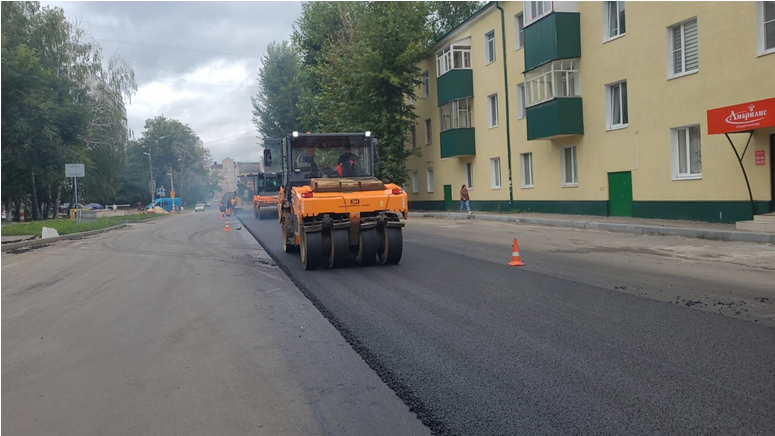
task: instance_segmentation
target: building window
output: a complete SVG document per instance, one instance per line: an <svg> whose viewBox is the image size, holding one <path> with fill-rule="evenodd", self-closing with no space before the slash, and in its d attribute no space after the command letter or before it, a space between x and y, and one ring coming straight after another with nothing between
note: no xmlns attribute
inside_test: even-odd
<svg viewBox="0 0 775 436"><path fill-rule="evenodd" d="M467 189L473 189L473 173L472 162L466 162L464 166L464 170L465 182Z"/></svg>
<svg viewBox="0 0 775 436"><path fill-rule="evenodd" d="M501 189L501 171L500 158L490 158L491 178L491 189Z"/></svg>
<svg viewBox="0 0 775 436"><path fill-rule="evenodd" d="M485 61L487 65L495 61L496 57L495 50L495 34L494 30L493 30L485 34Z"/></svg>
<svg viewBox="0 0 775 436"><path fill-rule="evenodd" d="M472 98L467 98L451 101L439 107L440 111L441 127L441 132L458 128L468 128L472 127L472 108Z"/></svg>
<svg viewBox="0 0 775 436"><path fill-rule="evenodd" d="M432 134L431 123L431 119L426 119L424 125L425 123L425 144L427 145L432 143Z"/></svg>
<svg viewBox="0 0 775 436"><path fill-rule="evenodd" d="M563 186L568 187L574 187L578 185L577 162L576 146L572 146L563 149L561 163L562 169L562 178Z"/></svg>
<svg viewBox="0 0 775 436"><path fill-rule="evenodd" d="M423 72L422 81L422 92L423 98L428 97L430 92L429 72L428 74L427 70L424 74Z"/></svg>
<svg viewBox="0 0 775 436"><path fill-rule="evenodd" d="M498 120L498 104L497 93L492 95L488 96L488 127L492 128L493 127L497 127L499 123Z"/></svg>
<svg viewBox="0 0 775 436"><path fill-rule="evenodd" d="M552 1L523 1L523 7L525 14L525 26L529 25L552 12Z"/></svg>
<svg viewBox="0 0 775 436"><path fill-rule="evenodd" d="M436 54L437 78L452 69L471 69L471 39L467 38L451 44L439 50Z"/></svg>
<svg viewBox="0 0 775 436"><path fill-rule="evenodd" d="M669 78L677 77L697 71L699 67L698 48L698 37L697 20L693 19L684 23L671 27L669 32L671 53L670 54L670 63Z"/></svg>
<svg viewBox="0 0 775 436"><path fill-rule="evenodd" d="M418 183L418 172L416 171L412 171L411 176L412 187L412 191L413 193L417 193L419 192Z"/></svg>
<svg viewBox="0 0 775 436"><path fill-rule="evenodd" d="M525 73L525 82L526 104L527 107L539 104L557 97L575 97L580 96L579 67L579 59L565 59L551 62Z"/></svg>
<svg viewBox="0 0 775 436"><path fill-rule="evenodd" d="M627 81L606 86L607 100L607 129L609 130L627 127L628 121Z"/></svg>
<svg viewBox="0 0 775 436"><path fill-rule="evenodd" d="M526 116L526 112L525 87L524 83L517 85L517 98L518 106L517 111L518 119L524 119Z"/></svg>
<svg viewBox="0 0 775 436"><path fill-rule="evenodd" d="M521 188L533 188L533 172L532 153L524 153L520 155L521 182Z"/></svg>
<svg viewBox="0 0 775 436"><path fill-rule="evenodd" d="M434 191L434 186L433 169L428 168L430 169L427 169L427 192L429 193L433 193Z"/></svg>
<svg viewBox="0 0 775 436"><path fill-rule="evenodd" d="M413 124L410 129L410 137L411 145L412 149L417 147L416 134L416 125Z"/></svg>
<svg viewBox="0 0 775 436"><path fill-rule="evenodd" d="M775 53L775 1L759 1L757 5L757 50L759 55Z"/></svg>
<svg viewBox="0 0 775 436"><path fill-rule="evenodd" d="M515 15L515 35L516 49L518 50L524 46L524 17L523 13L518 13L520 14Z"/></svg>
<svg viewBox="0 0 775 436"><path fill-rule="evenodd" d="M701 178L702 173L701 152L701 133L699 125L671 129L673 156L673 179L694 179Z"/></svg>
<svg viewBox="0 0 775 436"><path fill-rule="evenodd" d="M625 20L625 1L606 1L604 4L604 15L603 19L604 27L604 42L618 37L624 35L626 31Z"/></svg>
<svg viewBox="0 0 775 436"><path fill-rule="evenodd" d="M414 95L410 95L408 99L408 100L409 105L414 105L415 103L415 99Z"/></svg>

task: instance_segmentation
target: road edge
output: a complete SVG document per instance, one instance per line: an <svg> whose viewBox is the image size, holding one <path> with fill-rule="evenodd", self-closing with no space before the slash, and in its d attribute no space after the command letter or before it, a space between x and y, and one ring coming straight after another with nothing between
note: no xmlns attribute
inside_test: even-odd
<svg viewBox="0 0 775 436"><path fill-rule="evenodd" d="M123 223L118 225L101 229L77 233L42 239L37 239L13 243L3 244L0 251L3 252L40 245L45 245L64 240L75 239L96 235L102 233L127 227L127 223Z"/></svg>

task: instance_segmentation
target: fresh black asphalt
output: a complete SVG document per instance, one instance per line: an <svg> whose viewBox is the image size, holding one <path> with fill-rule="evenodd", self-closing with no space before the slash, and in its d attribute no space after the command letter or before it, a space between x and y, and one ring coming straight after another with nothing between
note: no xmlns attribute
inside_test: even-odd
<svg viewBox="0 0 775 436"><path fill-rule="evenodd" d="M444 434L772 434L775 429L775 329L756 324L490 262L445 250L445 244L412 229L411 220L404 232L404 254L400 265L303 271L298 254L282 253L277 221L241 217L242 222L297 285L374 370L435 433Z"/></svg>

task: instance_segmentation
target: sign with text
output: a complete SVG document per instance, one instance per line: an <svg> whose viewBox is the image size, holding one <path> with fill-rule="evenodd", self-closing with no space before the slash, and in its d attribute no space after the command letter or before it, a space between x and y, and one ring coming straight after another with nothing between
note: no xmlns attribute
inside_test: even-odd
<svg viewBox="0 0 775 436"><path fill-rule="evenodd" d="M768 99L708 110L707 112L708 134L719 134L739 132L770 127L775 127L775 98Z"/></svg>
<svg viewBox="0 0 775 436"><path fill-rule="evenodd" d="M84 177L85 173L84 164L65 164L65 169L66 177Z"/></svg>
<svg viewBox="0 0 775 436"><path fill-rule="evenodd" d="M760 165L765 165L765 151L763 150L757 150L755 153L755 165L759 166Z"/></svg>

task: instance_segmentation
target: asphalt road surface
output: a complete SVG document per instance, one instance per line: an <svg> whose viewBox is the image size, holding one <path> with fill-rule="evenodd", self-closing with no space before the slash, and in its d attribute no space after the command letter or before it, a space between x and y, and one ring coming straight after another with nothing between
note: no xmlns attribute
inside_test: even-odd
<svg viewBox="0 0 775 436"><path fill-rule="evenodd" d="M7 435L196 435L427 434L431 433L363 361L278 268L274 266L252 237L233 220L228 234L216 209L202 213L186 212L97 236L2 256L2 430Z"/></svg>
<svg viewBox="0 0 775 436"><path fill-rule="evenodd" d="M773 434L775 423L775 329L763 321L773 316L773 248L755 245L711 244L707 241L627 235L498 223L410 220L404 232L404 255L400 265L302 271L299 255L282 253L277 221L243 217L243 223L355 349L435 433L454 434ZM754 319L712 307L730 299L742 311L758 302ZM513 237L520 237L520 252L528 267L507 267Z"/></svg>

